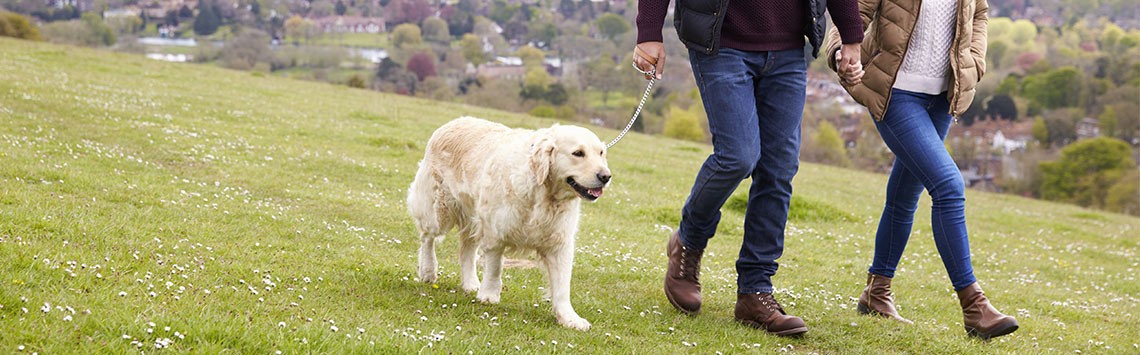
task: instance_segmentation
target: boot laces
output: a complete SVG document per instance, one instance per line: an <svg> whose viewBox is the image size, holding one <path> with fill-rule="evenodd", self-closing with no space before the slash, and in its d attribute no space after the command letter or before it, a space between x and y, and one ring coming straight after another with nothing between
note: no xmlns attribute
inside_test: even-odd
<svg viewBox="0 0 1140 355"><path fill-rule="evenodd" d="M783 312L782 308L778 302L771 293L762 293L758 295L758 299L765 308L770 312L774 312L778 311Z"/></svg>
<svg viewBox="0 0 1140 355"><path fill-rule="evenodd" d="M692 253L691 254L689 248L682 245L681 248L681 255L679 276L699 284L700 262L702 252Z"/></svg>

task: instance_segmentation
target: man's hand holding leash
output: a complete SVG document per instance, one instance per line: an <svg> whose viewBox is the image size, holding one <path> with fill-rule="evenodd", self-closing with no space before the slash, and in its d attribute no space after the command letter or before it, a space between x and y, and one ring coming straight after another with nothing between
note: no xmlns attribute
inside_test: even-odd
<svg viewBox="0 0 1140 355"><path fill-rule="evenodd" d="M634 66L645 75L646 80L656 79L658 80L662 78L665 61L665 55L664 47L662 42L643 42L635 46L633 62Z"/></svg>

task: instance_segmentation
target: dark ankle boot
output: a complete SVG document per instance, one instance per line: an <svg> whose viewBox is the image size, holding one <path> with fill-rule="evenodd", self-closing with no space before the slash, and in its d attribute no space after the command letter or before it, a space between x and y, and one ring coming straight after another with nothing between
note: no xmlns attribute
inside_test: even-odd
<svg viewBox="0 0 1140 355"><path fill-rule="evenodd" d="M957 292L964 315L964 326L968 335L987 340L991 338L1009 334L1019 329L1015 318L1001 313L990 304L979 285L976 282Z"/></svg>
<svg viewBox="0 0 1140 355"><path fill-rule="evenodd" d="M770 293L758 293L754 294L738 294L735 310L735 319L739 322L752 327L765 330L771 334L781 336L797 336L809 331L801 318L788 315L786 313Z"/></svg>
<svg viewBox="0 0 1140 355"><path fill-rule="evenodd" d="M913 322L900 316L897 312L894 305L893 295L891 289L891 278L879 275L868 273L867 284L857 303L857 309L859 313L867 315L876 315L893 319L894 320L908 324L913 324Z"/></svg>
<svg viewBox="0 0 1140 355"><path fill-rule="evenodd" d="M699 282L700 262L704 250L694 250L683 245L679 238L679 232L674 232L668 242L667 247L667 254L668 262L664 286L665 294L672 305L681 312L691 315L699 313L701 306L701 286Z"/></svg>

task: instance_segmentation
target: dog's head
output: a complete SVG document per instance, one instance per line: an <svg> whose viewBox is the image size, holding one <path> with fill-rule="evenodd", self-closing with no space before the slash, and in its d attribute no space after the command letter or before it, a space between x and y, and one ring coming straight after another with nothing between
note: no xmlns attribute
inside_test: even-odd
<svg viewBox="0 0 1140 355"><path fill-rule="evenodd" d="M531 164L539 183L552 183L557 185L552 188L571 190L578 196L589 201L597 200L612 177L608 167L606 157L606 147L596 135L587 129L576 126L556 125L539 131L532 151Z"/></svg>

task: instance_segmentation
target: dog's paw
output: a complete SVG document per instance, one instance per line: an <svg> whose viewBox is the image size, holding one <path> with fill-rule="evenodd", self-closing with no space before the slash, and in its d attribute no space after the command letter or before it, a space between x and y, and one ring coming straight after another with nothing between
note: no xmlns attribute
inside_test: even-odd
<svg viewBox="0 0 1140 355"><path fill-rule="evenodd" d="M469 283L471 284L465 283L461 285L461 289L465 292L470 293L474 293L478 291L480 286L478 281L473 281Z"/></svg>
<svg viewBox="0 0 1140 355"><path fill-rule="evenodd" d="M498 304L500 301L500 294L496 293L486 292L480 290L476 297L481 303L488 304Z"/></svg>
<svg viewBox="0 0 1140 355"><path fill-rule="evenodd" d="M590 329L591 323L585 319L578 317L572 317L574 318L559 319L559 324L565 327L581 331L586 331Z"/></svg>
<svg viewBox="0 0 1140 355"><path fill-rule="evenodd" d="M418 269L418 279L422 282L431 284L437 282L437 277L436 273L434 269L422 268L422 267Z"/></svg>

